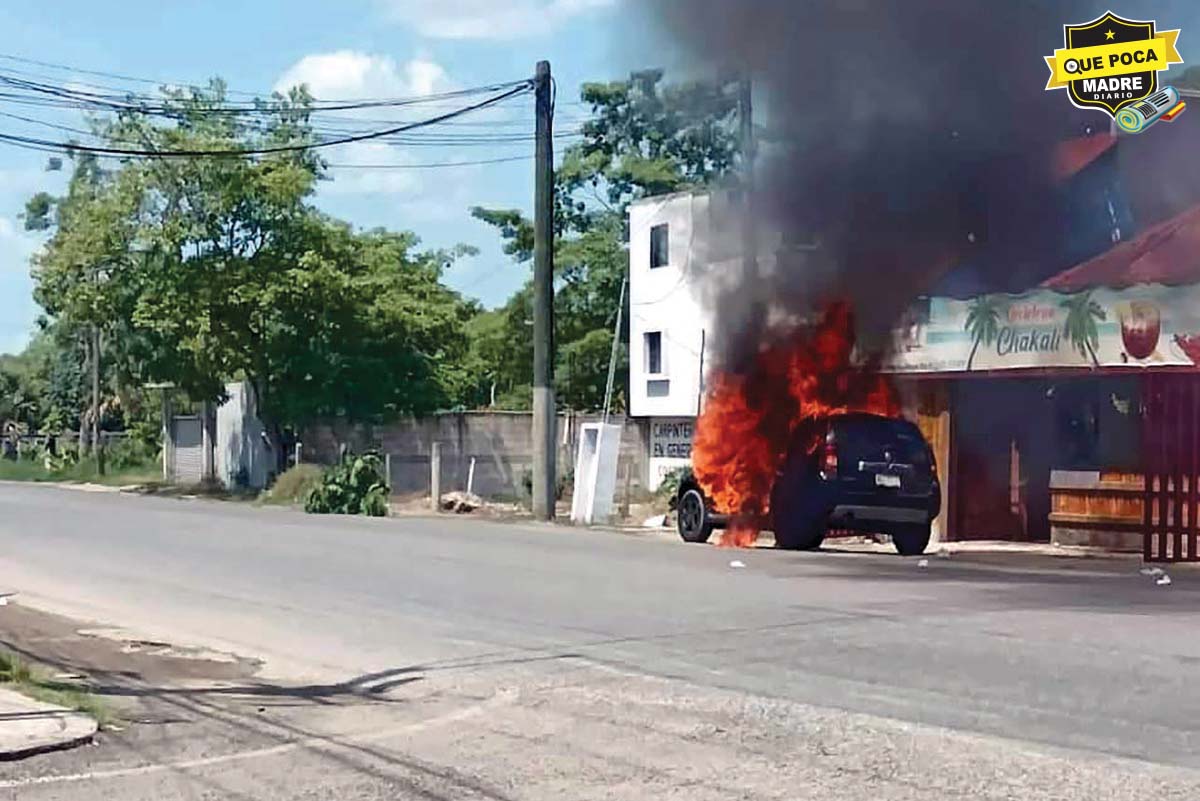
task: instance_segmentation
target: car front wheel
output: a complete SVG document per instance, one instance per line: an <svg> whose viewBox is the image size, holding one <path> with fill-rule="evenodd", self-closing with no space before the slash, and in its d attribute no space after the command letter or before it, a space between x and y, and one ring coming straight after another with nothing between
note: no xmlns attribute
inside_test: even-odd
<svg viewBox="0 0 1200 801"><path fill-rule="evenodd" d="M698 489L690 488L680 496L677 506L677 527L680 535L683 540L690 543L703 543L709 541L713 528L713 524L702 494Z"/></svg>

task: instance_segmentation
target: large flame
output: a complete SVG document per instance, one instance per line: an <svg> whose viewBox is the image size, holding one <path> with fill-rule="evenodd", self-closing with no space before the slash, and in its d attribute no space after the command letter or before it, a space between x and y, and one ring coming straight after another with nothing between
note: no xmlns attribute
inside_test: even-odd
<svg viewBox="0 0 1200 801"><path fill-rule="evenodd" d="M828 307L814 327L798 329L778 343L762 350L752 363L717 372L710 378L710 390L696 428L692 455L694 475L719 512L732 516L730 524L721 537L722 546L751 547L768 512L771 488L791 442L804 423L814 423L833 413L861 410L896 417L900 408L891 384L876 371L853 363L855 343L853 315L847 303L834 303ZM816 447L815 435L809 447Z"/></svg>

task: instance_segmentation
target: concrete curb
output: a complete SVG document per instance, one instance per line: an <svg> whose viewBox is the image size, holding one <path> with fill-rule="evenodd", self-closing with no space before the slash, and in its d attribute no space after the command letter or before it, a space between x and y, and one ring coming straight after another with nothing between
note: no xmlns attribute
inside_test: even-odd
<svg viewBox="0 0 1200 801"><path fill-rule="evenodd" d="M87 482L53 481L30 481L2 479L0 484L10 486L35 487L43 487L57 489L64 489L82 492L115 493L123 491L124 488L114 485L106 485Z"/></svg>
<svg viewBox="0 0 1200 801"><path fill-rule="evenodd" d="M0 761L16 760L42 753L70 748L91 743L98 729L97 722L89 716L62 707L33 700L11 690L0 688Z"/></svg>

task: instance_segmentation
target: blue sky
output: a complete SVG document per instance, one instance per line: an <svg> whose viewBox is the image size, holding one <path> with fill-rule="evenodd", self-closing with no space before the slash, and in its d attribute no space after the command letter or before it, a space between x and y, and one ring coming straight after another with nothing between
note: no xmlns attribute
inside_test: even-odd
<svg viewBox="0 0 1200 801"><path fill-rule="evenodd" d="M309 81L318 97L402 96L524 78L540 58L550 58L559 84L559 129L579 119L578 88L583 81L620 78L641 64L631 54L657 51L634 45L649 36L626 0L492 0L287 0L185 2L132 0L119 3L52 2L4 4L0 9L0 53L125 75L195 83L219 74L236 90L263 92L296 80ZM456 265L446 277L451 285L490 306L501 303L525 280L525 268L507 261L492 230L468 217L467 207L474 204L529 208L532 190L532 160L479 167L389 172L337 171L333 181L322 185L316 202L324 209L363 227L379 226L416 231L430 247L464 242L480 247L480 255ZM37 190L60 191L65 176L44 171L45 155L0 145L0 353L19 350L25 343L38 310L32 300L28 261L41 239L23 232L19 215L27 198ZM329 154L330 162L411 163L469 160L531 153L532 144L499 147L374 147ZM492 114L499 130L514 131L533 118L531 97ZM51 74L40 68L0 61L0 70L11 67ZM11 126L0 118L0 132ZM78 76L77 80L115 81ZM65 84L72 75L58 74Z"/></svg>

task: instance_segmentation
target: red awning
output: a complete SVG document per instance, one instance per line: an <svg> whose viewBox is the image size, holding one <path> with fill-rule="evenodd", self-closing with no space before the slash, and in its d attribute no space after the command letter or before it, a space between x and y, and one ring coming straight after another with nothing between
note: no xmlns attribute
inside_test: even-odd
<svg viewBox="0 0 1200 801"><path fill-rule="evenodd" d="M1043 287L1064 292L1071 292L1098 286L1122 288L1137 284L1178 285L1200 283L1200 204L1179 215L1151 228L1141 235L1055 276L1043 283Z"/></svg>

